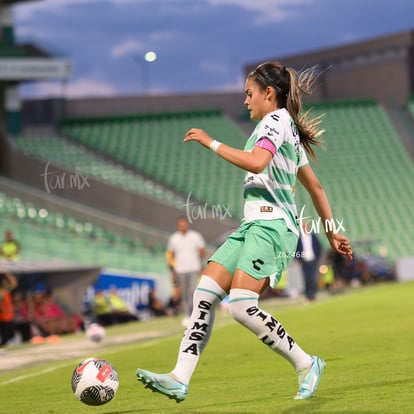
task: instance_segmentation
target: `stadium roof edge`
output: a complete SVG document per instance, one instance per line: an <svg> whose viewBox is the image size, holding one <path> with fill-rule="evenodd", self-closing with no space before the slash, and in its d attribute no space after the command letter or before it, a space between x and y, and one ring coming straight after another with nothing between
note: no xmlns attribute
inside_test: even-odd
<svg viewBox="0 0 414 414"><path fill-rule="evenodd" d="M43 58L50 58L54 56L43 49L36 45L31 43L22 43L24 44L8 45L0 45L0 58L9 58L22 57L26 58L30 57Z"/></svg>
<svg viewBox="0 0 414 414"><path fill-rule="evenodd" d="M334 59L349 54L351 55L359 52L398 45L404 44L409 45L414 45L414 29L408 30L378 37L374 37L364 40L355 42L351 42L341 45L318 49L312 51L291 55L269 58L268 61L281 61L287 66L294 66L297 64L302 64L305 60L310 65L321 62L323 60ZM245 73L251 72L255 67L267 59L265 59L258 62L253 62L249 63L244 66Z"/></svg>

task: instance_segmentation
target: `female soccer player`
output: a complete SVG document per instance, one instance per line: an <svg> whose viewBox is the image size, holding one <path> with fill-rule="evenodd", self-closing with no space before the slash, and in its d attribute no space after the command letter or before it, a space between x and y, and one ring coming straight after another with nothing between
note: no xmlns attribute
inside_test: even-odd
<svg viewBox="0 0 414 414"><path fill-rule="evenodd" d="M150 388L180 402L186 398L191 377L212 332L216 305L230 292L228 308L233 318L250 330L269 348L286 359L294 368L298 376L299 389L294 399L307 399L315 394L326 364L322 358L308 354L295 342L278 320L259 307L258 300L260 293L268 286L274 287L295 254L299 234L294 197L296 176L309 193L323 223L331 223L333 218L330 206L324 190L308 162L306 152L314 159L312 145L320 143L319 138L323 131L318 129L320 122L318 118L310 119L306 114L301 116L301 93L309 94L315 78L313 70L307 70L299 74L277 62L268 62L260 65L248 75L245 86L246 98L244 102L252 120L259 121L243 150L236 149L215 140L202 130L193 128L187 132L183 142L196 141L208 148L227 161L247 171L244 184L244 217L238 230L231 234L226 241L209 260L193 298L193 311L180 346L175 368L169 374L159 374L138 368L136 374L138 379ZM352 258L352 248L347 238L326 226L325 235L334 250L348 257Z"/></svg>

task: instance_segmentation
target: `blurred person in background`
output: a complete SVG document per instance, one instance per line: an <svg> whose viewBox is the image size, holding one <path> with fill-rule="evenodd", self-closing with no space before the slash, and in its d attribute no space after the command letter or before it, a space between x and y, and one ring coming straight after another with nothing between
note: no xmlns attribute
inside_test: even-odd
<svg viewBox="0 0 414 414"><path fill-rule="evenodd" d="M18 242L13 238L13 234L10 230L6 230L4 236L4 240L1 246L1 258L4 260L11 261L15 261L19 260L19 256L20 246Z"/></svg>
<svg viewBox="0 0 414 414"><path fill-rule="evenodd" d="M35 332L35 328L29 318L28 307L28 300L26 295L19 291L15 291L13 294L13 300L15 315L15 331L19 332L21 336L21 341L24 342L30 341Z"/></svg>
<svg viewBox="0 0 414 414"><path fill-rule="evenodd" d="M13 338L14 334L14 306L12 298L12 292L18 285L17 278L12 274L7 272L0 275L0 343L0 347L5 346L9 340Z"/></svg>
<svg viewBox="0 0 414 414"><path fill-rule="evenodd" d="M168 305L168 307L174 315L178 315L181 310L181 292L177 275L175 271L175 263L174 256L172 251L167 250L165 254L168 268L170 272L170 275L172 287L172 293Z"/></svg>
<svg viewBox="0 0 414 414"><path fill-rule="evenodd" d="M59 303L51 289L43 283L39 283L35 288L32 294L28 295L28 315L27 319L32 323L31 329L34 334L33 337L42 337L52 341L53 339L59 340L58 335L70 333L74 333L82 329L83 322L80 316L69 312L63 309L62 305Z"/></svg>
<svg viewBox="0 0 414 414"><path fill-rule="evenodd" d="M318 266L322 251L321 244L316 234L307 230L306 222L303 222L300 232L295 258L301 265L304 283L304 295L307 302L315 302L318 289L319 273Z"/></svg>
<svg viewBox="0 0 414 414"><path fill-rule="evenodd" d="M91 311L92 311L95 322L100 324L104 326L108 326L113 324L114 322L112 314L112 309L106 296L105 295L103 290L97 289L95 293L95 297L94 298L90 305Z"/></svg>
<svg viewBox="0 0 414 414"><path fill-rule="evenodd" d="M170 236L167 246L167 262L173 274L173 278L174 289L179 289L180 296L183 315L182 325L186 327L193 308L193 295L195 290L202 266L202 262L206 254L205 241L201 234L194 230L190 229L188 220L184 217L179 217L176 223L176 231ZM175 290L175 299L177 294Z"/></svg>
<svg viewBox="0 0 414 414"><path fill-rule="evenodd" d="M138 317L134 315L130 309L125 301L117 294L117 290L115 286L111 286L108 295L107 299L110 307L113 320L115 324L120 323L124 323L132 321L137 321Z"/></svg>

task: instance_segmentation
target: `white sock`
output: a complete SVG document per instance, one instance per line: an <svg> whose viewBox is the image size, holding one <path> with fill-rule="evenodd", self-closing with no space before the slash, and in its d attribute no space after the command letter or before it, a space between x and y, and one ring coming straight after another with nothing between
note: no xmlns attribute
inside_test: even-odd
<svg viewBox="0 0 414 414"><path fill-rule="evenodd" d="M258 306L258 301L259 295L253 291L242 289L231 289L229 300L229 312L233 318L257 335L261 341L290 362L298 372L310 366L312 362L312 358L299 347L281 324L268 313L262 310Z"/></svg>
<svg viewBox="0 0 414 414"><path fill-rule="evenodd" d="M211 334L214 322L215 312L216 307L227 294L214 280L207 276L203 275L198 286L194 292L193 301L193 310L182 340L180 346L176 366L171 372L181 383L188 384L197 365L200 355L207 344Z"/></svg>

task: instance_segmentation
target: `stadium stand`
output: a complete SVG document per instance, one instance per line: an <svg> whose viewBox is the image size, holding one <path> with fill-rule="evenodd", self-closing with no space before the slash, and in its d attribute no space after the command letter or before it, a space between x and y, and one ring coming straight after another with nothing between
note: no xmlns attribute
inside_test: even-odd
<svg viewBox="0 0 414 414"><path fill-rule="evenodd" d="M186 130L193 126L204 128L212 135L236 147L242 147L246 136L236 125L218 111L201 111L199 112L142 115L123 117L66 120L62 126L65 135L97 152L114 159L117 165L109 163L81 146L51 137L16 138L16 145L25 151L68 167L92 174L103 180L111 180L116 186L134 182L135 175L126 170L130 168L184 194L191 194L191 199L201 200L211 205L229 205L233 218L242 217L241 185L243 172L224 162L199 146L180 145ZM314 167L325 187L332 203L338 225L342 221L348 235L354 241L374 239L384 244L391 260L408 254L413 237L406 231L414 212L409 193L414 176L414 167L383 107L371 100L330 102L313 105L313 116L324 114L323 126L327 131L323 148L317 150L318 162ZM297 191L298 214L303 208L303 217L310 214L316 217L312 204L303 188L298 184ZM154 186L147 187L147 194L153 197L164 197L162 184L157 192ZM119 167L119 163L124 164L125 168Z"/></svg>
<svg viewBox="0 0 414 414"><path fill-rule="evenodd" d="M31 134L14 137L13 142L18 149L24 152L61 166L81 173L88 176L92 176L102 181L107 182L126 189L130 191L135 191L171 204L182 206L185 200L174 192L158 184L153 180L132 172L119 163L112 162L96 154L73 142L66 141L62 138L55 135L33 135Z"/></svg>
<svg viewBox="0 0 414 414"><path fill-rule="evenodd" d="M6 229L11 229L22 247L21 258L25 260L47 261L53 258L57 258L84 265L97 264L104 267L149 272L165 272L164 245L149 245L142 239L137 236L133 237L111 231L102 226L87 221L83 221L58 211L52 211L43 207L10 195L0 192L0 213L3 219L0 224L0 231L2 235Z"/></svg>
<svg viewBox="0 0 414 414"><path fill-rule="evenodd" d="M215 157L203 148L191 143L183 146L182 141L187 130L193 127L206 129L212 136L224 137L229 145L241 148L246 138L245 133L218 110L193 112L140 115L124 117L85 119L68 119L63 124L63 134L139 172L151 177L180 192L191 199L228 207L233 217L238 218L242 217L242 197L241 186L244 174L242 170L237 169ZM217 182L213 177L220 177L220 186Z"/></svg>
<svg viewBox="0 0 414 414"><path fill-rule="evenodd" d="M347 102L325 103L314 106L313 115L324 114L323 125L326 130L324 150L317 150L318 163L314 167L326 190L333 206L336 219L343 220L347 235L354 241L369 239L376 239L385 246L391 259L410 255L414 236L409 230L414 212L414 206L412 202L412 185L414 178L414 167L384 109L373 101L351 101ZM304 207L304 216L312 214L311 203L303 188L298 186L296 197L299 211Z"/></svg>

